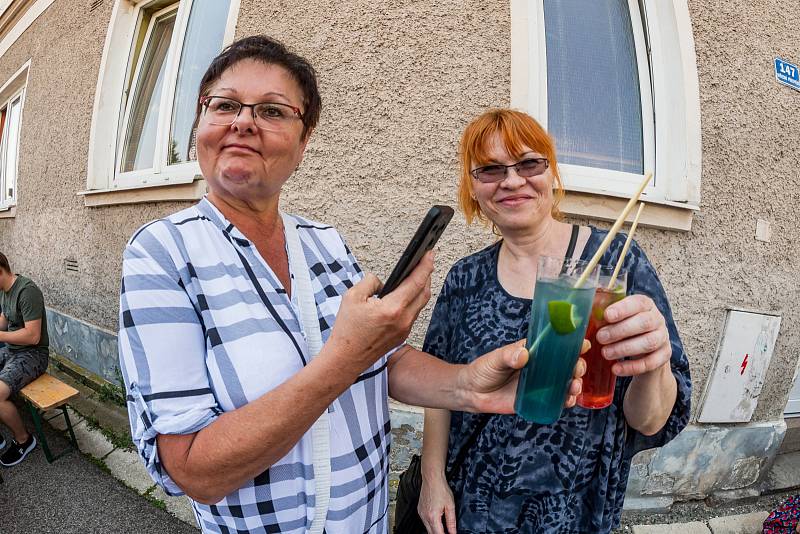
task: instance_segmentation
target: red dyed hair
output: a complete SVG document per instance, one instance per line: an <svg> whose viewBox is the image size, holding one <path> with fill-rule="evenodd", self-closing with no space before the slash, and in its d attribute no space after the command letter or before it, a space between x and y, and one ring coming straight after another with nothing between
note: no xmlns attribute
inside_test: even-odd
<svg viewBox="0 0 800 534"><path fill-rule="evenodd" d="M470 173L473 166L482 166L490 163L488 152L493 137L497 134L502 141L508 153L515 158L520 158L524 152L524 147L539 153L549 160L549 169L554 177L554 200L551 213L554 218L559 219L563 216L557 207L564 196L563 186L558 172L554 141L536 120L525 113L508 109L493 109L483 113L468 124L462 136L460 144L460 180L458 194L460 206L469 225L476 218L484 223L488 222L477 201L473 197L473 177Z"/></svg>

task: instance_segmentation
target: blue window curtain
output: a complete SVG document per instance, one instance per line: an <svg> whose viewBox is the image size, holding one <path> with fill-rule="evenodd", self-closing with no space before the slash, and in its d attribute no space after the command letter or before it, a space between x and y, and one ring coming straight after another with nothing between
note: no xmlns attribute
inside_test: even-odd
<svg viewBox="0 0 800 534"><path fill-rule="evenodd" d="M644 173L644 155L641 98L635 45L628 0L544 0L547 72L548 130L556 140L559 162L564 163L640 174Z"/></svg>

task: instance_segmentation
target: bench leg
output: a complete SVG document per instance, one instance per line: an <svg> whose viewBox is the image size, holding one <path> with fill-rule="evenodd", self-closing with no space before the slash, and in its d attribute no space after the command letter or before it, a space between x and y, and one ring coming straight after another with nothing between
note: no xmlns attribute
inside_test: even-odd
<svg viewBox="0 0 800 534"><path fill-rule="evenodd" d="M39 412L30 401L26 401L32 416L36 430L36 432L48 463L52 463L54 459L47 442L42 426Z"/></svg>
<svg viewBox="0 0 800 534"><path fill-rule="evenodd" d="M60 406L63 413L72 444L76 451L80 450L75 436L69 415L67 409L67 404Z"/></svg>

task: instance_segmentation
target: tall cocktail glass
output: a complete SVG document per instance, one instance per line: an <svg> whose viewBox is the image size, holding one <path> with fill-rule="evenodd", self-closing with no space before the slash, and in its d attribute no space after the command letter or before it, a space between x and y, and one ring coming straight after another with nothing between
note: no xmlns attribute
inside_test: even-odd
<svg viewBox="0 0 800 534"><path fill-rule="evenodd" d="M593 271L579 288L574 286L589 265L586 261L542 256L539 260L526 345L529 350L529 361L521 372L515 400L515 412L528 421L543 424L551 424L560 417L562 409L584 337L597 283L597 270Z"/></svg>
<svg viewBox="0 0 800 534"><path fill-rule="evenodd" d="M600 266L598 289L595 294L589 321L586 337L591 343L591 349L583 356L587 364L587 371L583 378L582 394L577 398L577 404L583 408L600 409L606 407L612 403L616 382L616 377L612 372L613 361L606 360L602 354L602 345L596 341L597 331L608 324L604 317L605 309L612 304L621 300L626 296L627 274L623 269L619 272L612 288L608 288L614 268L613 266Z"/></svg>

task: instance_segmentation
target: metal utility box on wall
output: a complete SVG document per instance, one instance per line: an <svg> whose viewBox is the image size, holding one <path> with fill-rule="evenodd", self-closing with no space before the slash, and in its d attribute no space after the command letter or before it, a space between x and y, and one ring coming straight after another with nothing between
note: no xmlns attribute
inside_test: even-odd
<svg viewBox="0 0 800 534"><path fill-rule="evenodd" d="M730 423L750 421L758 401L779 332L781 317L776 315L729 309L727 315L714 366L701 403L701 411L697 421L704 423Z"/></svg>

